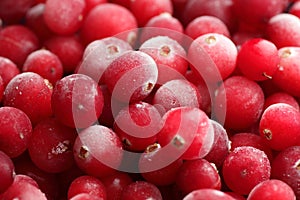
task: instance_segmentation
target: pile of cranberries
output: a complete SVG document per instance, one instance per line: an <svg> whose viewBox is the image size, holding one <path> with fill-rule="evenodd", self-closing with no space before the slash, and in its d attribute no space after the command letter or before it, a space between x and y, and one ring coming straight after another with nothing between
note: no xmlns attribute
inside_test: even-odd
<svg viewBox="0 0 300 200"><path fill-rule="evenodd" d="M300 1L293 0L44 0L0 0L0 200L237 200L300 200Z"/></svg>

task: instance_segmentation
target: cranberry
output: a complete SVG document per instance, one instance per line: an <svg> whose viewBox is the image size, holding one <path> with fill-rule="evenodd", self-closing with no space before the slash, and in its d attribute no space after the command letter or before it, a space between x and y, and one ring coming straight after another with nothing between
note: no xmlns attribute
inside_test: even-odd
<svg viewBox="0 0 300 200"><path fill-rule="evenodd" d="M137 27L137 23L135 18L131 12L126 8L116 4L108 3L103 3L105 4L100 4L94 7L87 15L84 21L81 31L81 37L84 43L84 44L88 44L93 41L99 39L112 36L126 31L124 40L132 44L136 38L136 33L134 29L138 28Z"/></svg>
<svg viewBox="0 0 300 200"><path fill-rule="evenodd" d="M150 2L146 0L132 0L130 3L130 9L131 11L134 15L137 21L139 26L145 26L146 23L153 17L165 12L170 13L172 16L173 10L173 8L171 0L154 0Z"/></svg>
<svg viewBox="0 0 300 200"><path fill-rule="evenodd" d="M237 59L237 65L242 73L248 78L252 80L259 81L270 79L272 79L273 75L276 71L279 63L279 58L277 48L273 43L267 40L260 38L254 38L256 39L251 39L242 44L239 51Z"/></svg>
<svg viewBox="0 0 300 200"><path fill-rule="evenodd" d="M112 94L112 97L124 102L129 102L138 101L142 100L150 94L154 87L157 81L158 73L157 66L154 60L147 54L140 51L127 51L113 61L107 68L104 74L104 80L109 90Z"/></svg>
<svg viewBox="0 0 300 200"><path fill-rule="evenodd" d="M216 92L215 107L215 111L217 118L221 118L223 109L226 108L225 127L230 128L236 130L242 130L248 128L258 121L261 115L263 110L264 100L264 95L262 90L259 85L255 82L250 80L245 77L241 76L232 76L224 81L224 83L220 86ZM226 99L224 102L224 98Z"/></svg>
<svg viewBox="0 0 300 200"><path fill-rule="evenodd" d="M20 155L25 152L28 146L29 140L32 134L32 126L30 121L28 117L24 112L19 109L5 106L0 108L0 127L1 125L0 134L0 150L6 153L10 157L16 157Z"/></svg>
<svg viewBox="0 0 300 200"><path fill-rule="evenodd" d="M110 129L106 127L99 125L95 125L85 129L79 133L74 145L74 157L78 167L88 174L94 176L99 177L103 177L111 175L116 172L114 171L120 166L123 156L122 145L121 141L117 135Z"/></svg>
<svg viewBox="0 0 300 200"><path fill-rule="evenodd" d="M16 66L17 65L10 60L10 59L3 57L0 56L0 75L3 81L5 88L9 82L12 78L20 73L20 69Z"/></svg>
<svg viewBox="0 0 300 200"><path fill-rule="evenodd" d="M206 15L201 16L197 17L190 22L189 23L186 27L185 30L185 34L186 34L193 39L195 39L200 36L209 33L216 33L225 35L226 37L230 37L230 33L225 23L220 19L214 16Z"/></svg>
<svg viewBox="0 0 300 200"><path fill-rule="evenodd" d="M33 72L25 72L15 76L9 83L6 88L4 94L3 103L5 106L9 106L18 108L26 113L30 119L33 124L35 124L41 120L46 118L52 115L51 102L51 98L53 89L52 85L48 80Z"/></svg>
<svg viewBox="0 0 300 200"><path fill-rule="evenodd" d="M14 180L15 174L14 164L11 159L7 154L2 151L0 151L0 177L1 175L0 184L0 194L6 191L10 186L12 184Z"/></svg>
<svg viewBox="0 0 300 200"><path fill-rule="evenodd" d="M83 22L85 13L85 0L75 0L77 1L71 0L60 1L58 0L47 0L45 4L44 17L45 22L48 27L54 32L60 35L69 35L74 33L79 30Z"/></svg>
<svg viewBox="0 0 300 200"><path fill-rule="evenodd" d="M103 198L99 198L96 196L90 195L92 194L85 193L81 193L79 194L78 194L69 199L70 200L104 200Z"/></svg>
<svg viewBox="0 0 300 200"><path fill-rule="evenodd" d="M253 188L249 195L247 199L250 200L270 199L277 199L294 200L297 198L296 197L292 189L289 185L284 182L279 180L274 179L272 180L268 180L260 183Z"/></svg>
<svg viewBox="0 0 300 200"><path fill-rule="evenodd" d="M193 199L202 200L234 200L236 199L227 194L221 191L214 189L209 189L205 188L207 189L201 189L195 190L186 195L183 199L184 200L195 200Z"/></svg>
<svg viewBox="0 0 300 200"><path fill-rule="evenodd" d="M124 108L116 115L114 124L113 129L119 136L123 143L123 147L128 150L133 151L143 151L150 145L156 142L157 138L157 135L159 131L158 125L161 120L161 116L157 109L153 105L143 102L138 102L130 105Z"/></svg>
<svg viewBox="0 0 300 200"><path fill-rule="evenodd" d="M176 178L176 185L177 183L179 189L181 190L186 194L198 189L203 189L207 188L216 189L221 189L221 179L216 168L210 163L207 160L203 159L199 159L197 160L187 161L183 163L183 164L179 170L178 174Z"/></svg>
<svg viewBox="0 0 300 200"><path fill-rule="evenodd" d="M25 61L23 66L22 71L27 72L34 72L38 74L44 78L50 81L50 82L53 86L58 80L62 78L63 74L63 67L61 62L57 56L53 53L47 50L41 49L42 50L37 50L28 55L27 59Z"/></svg>
<svg viewBox="0 0 300 200"><path fill-rule="evenodd" d="M73 75L66 76L57 82L53 90L52 101L52 106L53 112L59 121L65 125L75 128L85 128L91 125L96 122L102 111L103 107L103 96L99 86L93 79L85 75L81 74L71 74Z"/></svg>
<svg viewBox="0 0 300 200"><path fill-rule="evenodd" d="M75 139L77 135L75 130L60 124L57 120L51 118L43 120L37 124L34 128L33 132L28 148L31 160L41 169L47 172L56 173L64 171L70 168L74 163L72 150Z"/></svg>
<svg viewBox="0 0 300 200"><path fill-rule="evenodd" d="M272 163L272 170L271 177L275 179L278 179L285 182L286 183L292 188L295 194L297 199L300 198L299 184L300 176L299 170L300 164L300 146L293 146L287 148L279 153L275 158Z"/></svg>
<svg viewBox="0 0 300 200"><path fill-rule="evenodd" d="M300 129L300 112L293 107L287 104L282 103L278 103L270 106L264 111L260 120L259 129L261 135L267 143L269 147L273 149L278 151L283 150L288 147L293 146L298 144L300 139L299 133Z"/></svg>
<svg viewBox="0 0 300 200"><path fill-rule="evenodd" d="M3 79L2 79L0 75L0 101L1 103L2 99L4 93L5 87Z"/></svg>
<svg viewBox="0 0 300 200"><path fill-rule="evenodd" d="M299 105L299 104L295 98L291 95L285 92L277 92L269 96L265 99L264 110L271 105L275 104L276 103L284 103L288 104L292 106L298 110L300 110Z"/></svg>
<svg viewBox="0 0 300 200"><path fill-rule="evenodd" d="M98 5L104 3L105 3L109 0L85 0L86 7L86 11L88 12L93 8Z"/></svg>
<svg viewBox="0 0 300 200"><path fill-rule="evenodd" d="M160 192L158 188L154 185L148 182L142 181L137 181L135 182L134 182L125 187L122 193L121 199L124 200L132 200L149 199L162 200L162 197Z"/></svg>
<svg viewBox="0 0 300 200"><path fill-rule="evenodd" d="M223 164L222 172L224 180L227 186L233 191L239 194L245 195L249 194L254 187L261 182L269 179L271 174L271 167L268 158L264 152L260 150L253 147L248 146L236 147L229 155L228 155Z"/></svg>
<svg viewBox="0 0 300 200"><path fill-rule="evenodd" d="M157 85L161 85L171 80L181 78L186 72L188 68L188 63L186 59L186 53L183 47L179 43L172 39L166 36L156 36L158 37L153 37L144 42L140 47L139 50L149 55L153 58L157 65L158 69L158 76Z"/></svg>
<svg viewBox="0 0 300 200"><path fill-rule="evenodd" d="M168 154L169 158L165 158L164 162L168 162L168 159L183 157L181 158L185 159L197 159L202 158L209 153L212 147L214 138L213 129L210 121L206 114L198 108L184 107L178 107L173 109L172 109L165 113L162 119L161 125L162 127L158 135L158 143L164 147L164 151Z"/></svg>
<svg viewBox="0 0 300 200"><path fill-rule="evenodd" d="M106 195L107 196L105 187L102 182L98 179L94 177L86 175L78 177L77 178L73 180L69 188L68 193L68 199L70 199L75 196L81 193L86 193L96 197L106 199Z"/></svg>
<svg viewBox="0 0 300 200"><path fill-rule="evenodd" d="M6 57L7 58L14 62L19 68L21 68L27 56L32 52L38 49L39 47L39 41L36 35L28 28L22 25L10 25L12 26L7 26L0 30L0 45L1 47L0 52L0 56Z"/></svg>

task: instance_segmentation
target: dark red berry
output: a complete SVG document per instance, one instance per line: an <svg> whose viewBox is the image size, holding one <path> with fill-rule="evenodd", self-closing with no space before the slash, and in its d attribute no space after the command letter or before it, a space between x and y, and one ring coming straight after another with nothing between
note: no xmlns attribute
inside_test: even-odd
<svg viewBox="0 0 300 200"><path fill-rule="evenodd" d="M6 86L12 78L20 73L20 70L10 59L3 57L0 56L0 75L3 81L5 88Z"/></svg>
<svg viewBox="0 0 300 200"><path fill-rule="evenodd" d="M199 189L191 192L184 197L183 200L196 200L194 199L201 200L234 200L236 199L227 194L219 190L215 189L208 189L204 188L206 189Z"/></svg>
<svg viewBox="0 0 300 200"><path fill-rule="evenodd" d="M5 153L2 151L0 151L0 177L1 175L0 184L0 194L6 191L10 186L13 182L14 181L15 173L14 164L10 157Z"/></svg>
<svg viewBox="0 0 300 200"><path fill-rule="evenodd" d="M122 193L121 199L124 200L134 200L149 199L162 200L162 197L160 192L158 188L154 185L148 182L142 181L137 181L135 182L134 182L125 187Z"/></svg>
<svg viewBox="0 0 300 200"><path fill-rule="evenodd" d="M287 93L283 92L277 92L269 96L265 99L264 110L271 105L275 104L276 103L284 103L288 104L292 106L298 110L300 110L299 105L299 104L295 98L291 95Z"/></svg>

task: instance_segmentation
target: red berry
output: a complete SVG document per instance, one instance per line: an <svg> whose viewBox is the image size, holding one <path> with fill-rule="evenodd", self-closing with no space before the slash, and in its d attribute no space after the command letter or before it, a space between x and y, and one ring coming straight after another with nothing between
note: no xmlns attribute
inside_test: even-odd
<svg viewBox="0 0 300 200"><path fill-rule="evenodd" d="M36 35L28 28L22 25L10 25L12 26L7 26L0 30L0 56L6 57L16 64L19 68L22 68L22 66L27 56L32 52L38 49L39 47L39 41Z"/></svg>
<svg viewBox="0 0 300 200"><path fill-rule="evenodd" d="M85 176L80 176L73 180L70 186L69 185L68 195L68 199L70 199L75 196L82 193L86 193L98 198L106 199L106 195L107 196L105 187L102 182L98 179L92 176L84 175Z"/></svg>
<svg viewBox="0 0 300 200"><path fill-rule="evenodd" d="M86 11L88 12L93 8L98 5L104 3L105 3L109 0L85 0L86 7Z"/></svg>
<svg viewBox="0 0 300 200"><path fill-rule="evenodd" d="M10 59L3 57L0 56L0 75L3 80L4 86L6 87L9 82L12 78L20 73L20 71L19 69Z"/></svg>
<svg viewBox="0 0 300 200"><path fill-rule="evenodd" d="M270 148L280 151L285 149L285 148L299 144L300 136L299 134L300 130L300 112L293 107L287 104L282 103L278 103L270 106L264 111L262 115L260 120L259 127L260 134L264 139Z"/></svg>
<svg viewBox="0 0 300 200"><path fill-rule="evenodd" d="M85 128L91 125L96 122L100 115L102 111L104 102L102 93L97 83L91 78L85 75L81 74L71 74L73 75L66 76L57 82L53 90L52 101L52 106L53 112L59 121L65 125L75 128Z"/></svg>
<svg viewBox="0 0 300 200"><path fill-rule="evenodd" d="M272 180L268 180L260 183L253 188L248 197L247 200L258 200L262 199L269 200L279 200L283 199L288 200L293 200L297 199L292 189L289 185L284 182L279 180L274 179Z"/></svg>
<svg viewBox="0 0 300 200"><path fill-rule="evenodd" d="M2 151L0 151L0 177L1 175L0 184L0 194L4 192L10 187L13 182L15 177L15 173L14 164L10 157L5 153Z"/></svg>
<svg viewBox="0 0 300 200"><path fill-rule="evenodd" d="M62 1L58 0L47 0L45 4L44 17L45 22L48 27L54 32L60 35L70 35L74 33L79 30L83 23L85 13L86 3L85 5L85 0L66 0Z"/></svg>
<svg viewBox="0 0 300 200"><path fill-rule="evenodd" d="M295 98L289 94L284 92L277 92L269 96L265 99L264 110L271 105L275 104L276 103L284 103L288 104L292 106L298 110L300 110L299 105L299 104Z"/></svg>
<svg viewBox="0 0 300 200"><path fill-rule="evenodd" d="M0 107L0 124L1 128L0 133L0 150L6 153L10 157L16 157L22 154L26 150L28 146L29 140L32 134L32 126L30 121L27 115L22 111L16 108L10 107Z"/></svg>
<svg viewBox="0 0 300 200"><path fill-rule="evenodd" d="M249 194L254 187L261 182L269 179L271 174L271 167L268 158L264 152L253 147L247 146L237 147L228 155L223 164L222 172L224 180L227 186L233 191L239 194L245 195Z"/></svg>
<svg viewBox="0 0 300 200"><path fill-rule="evenodd" d="M50 82L53 86L58 80L62 78L63 74L63 67L61 62L57 56L53 53L47 50L41 49L42 50L37 50L28 55L27 59L25 61L23 66L22 71L27 72L34 72L38 74L44 78L50 81Z"/></svg>
<svg viewBox="0 0 300 200"><path fill-rule="evenodd" d="M89 175L97 177L103 177L111 175L116 172L114 171L120 166L123 154L122 144L118 136L110 129L106 127L99 125L95 125L85 129L79 133L74 145L74 157L77 164L79 168Z"/></svg>
<svg viewBox="0 0 300 200"><path fill-rule="evenodd" d="M251 39L242 44L238 53L237 61L237 65L240 70L244 75L246 77L252 80L259 81L270 79L272 79L273 75L276 71L279 63L279 58L277 48L273 43L267 40L260 38L254 38L256 39Z"/></svg>
<svg viewBox="0 0 300 200"><path fill-rule="evenodd" d="M74 163L72 150L75 139L77 135L75 130L60 124L56 119L50 118L44 120L40 122L34 127L31 139L28 148L29 154L32 161L41 169L47 172L51 173L55 173L62 172L70 168Z"/></svg>
<svg viewBox="0 0 300 200"><path fill-rule="evenodd" d="M158 188L154 185L148 182L142 181L137 181L135 182L134 182L125 187L122 193L121 199L124 200L134 200L149 199L162 200L162 197L160 192Z"/></svg>
<svg viewBox="0 0 300 200"><path fill-rule="evenodd" d="M52 115L51 102L51 98L53 89L52 85L48 80L33 72L25 72L15 76L9 83L6 88L4 94L3 103L5 106L9 106L18 108L26 113L30 119L33 124L35 124L41 120L47 118Z"/></svg>
<svg viewBox="0 0 300 200"><path fill-rule="evenodd" d="M241 76L232 76L224 81L224 83L220 86L216 92L215 107L215 112L218 119L222 119L223 109L226 109L225 123L225 127L230 128L236 130L243 130L251 126L258 121L261 115L264 103L264 95L262 90L259 85L255 82L250 80L245 77Z"/></svg>
<svg viewBox="0 0 300 200"><path fill-rule="evenodd" d="M127 51L113 61L107 68L104 74L104 80L109 90L112 94L112 97L124 102L129 102L138 101L142 100L150 94L154 87L157 81L158 73L157 66L155 62L152 57L147 54L140 51Z"/></svg>
<svg viewBox="0 0 300 200"><path fill-rule="evenodd" d="M194 199L201 200L234 200L236 199L227 194L219 190L213 189L200 189L191 192L182 199L185 200L196 200Z"/></svg>
<svg viewBox="0 0 300 200"><path fill-rule="evenodd" d="M69 199L70 200L104 200L103 198L99 198L96 196L86 193L81 193L79 194L78 194Z"/></svg>
<svg viewBox="0 0 300 200"><path fill-rule="evenodd" d="M96 6L88 13L84 21L81 31L81 37L84 43L84 44L88 44L93 41L99 39L116 35L122 33L123 39L131 44L133 44L136 38L136 33L137 23L135 18L131 12L124 7L116 4L109 3L105 3Z"/></svg>

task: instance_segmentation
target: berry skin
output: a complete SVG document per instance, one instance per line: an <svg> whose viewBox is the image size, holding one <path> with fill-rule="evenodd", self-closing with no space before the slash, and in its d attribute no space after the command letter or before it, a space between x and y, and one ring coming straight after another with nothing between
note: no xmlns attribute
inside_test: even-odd
<svg viewBox="0 0 300 200"><path fill-rule="evenodd" d="M99 125L93 125L81 131L75 141L73 152L76 163L79 168L89 175L101 178L107 176L111 175L116 172L122 160L123 155L122 144L120 138L110 129L106 127Z"/></svg>
<svg viewBox="0 0 300 200"><path fill-rule="evenodd" d="M247 199L248 200L258 200L262 199L267 200L283 200L281 199L289 200L293 200L297 199L291 187L284 182L279 180L273 179L274 180L269 180L262 182L254 187L250 193Z"/></svg>
<svg viewBox="0 0 300 200"><path fill-rule="evenodd" d="M184 200L196 200L194 199L201 200L234 200L236 199L227 194L219 190L214 189L210 189L204 188L206 189L201 189L193 191L186 195L183 199Z"/></svg>
<svg viewBox="0 0 300 200"><path fill-rule="evenodd" d="M227 186L233 191L239 194L245 195L249 194L254 187L261 182L269 179L271 174L271 167L268 158L264 152L253 147L247 146L237 147L228 155L223 164L222 172L224 180Z"/></svg>
<svg viewBox="0 0 300 200"><path fill-rule="evenodd" d="M3 81L5 88L9 82L12 78L20 73L20 70L10 59L3 57L0 56L0 75Z"/></svg>
<svg viewBox="0 0 300 200"><path fill-rule="evenodd" d="M282 103L278 103L270 106L265 110L261 117L259 125L259 130L260 134L264 139L268 146L273 149L280 151L285 149L288 147L296 145L299 143L300 137L299 133L300 131L300 112L293 107L287 104Z"/></svg>
<svg viewBox="0 0 300 200"><path fill-rule="evenodd" d="M62 123L67 126L74 128L85 128L91 125L96 122L102 111L104 102L102 93L100 88L96 82L91 78L85 75L81 74L71 74L73 75L66 76L57 82L53 91L52 100L51 98L53 112L56 118Z"/></svg>
<svg viewBox="0 0 300 200"><path fill-rule="evenodd" d="M216 92L215 103L216 104L214 112L219 120L222 118L222 113L224 108L226 108L225 124L223 125L226 127L235 130L243 130L250 127L259 120L259 118L261 115L264 103L264 95L262 90L259 85L255 82L250 80L245 77L241 76L232 76L224 81L222 85L218 88Z"/></svg>
<svg viewBox="0 0 300 200"><path fill-rule="evenodd" d="M273 43L261 38L254 38L256 39L251 39L242 44L242 46L240 47L237 59L237 65L241 72L248 78L252 80L259 81L267 80L268 79L272 79L273 74L276 72L279 62L279 58L277 48Z"/></svg>
<svg viewBox="0 0 300 200"><path fill-rule="evenodd" d="M264 110L269 106L274 104L277 103L284 103L288 104L292 106L298 110L300 111L299 104L295 98L291 95L285 92L276 92L271 95L267 97L266 97L264 106Z"/></svg>
<svg viewBox="0 0 300 200"><path fill-rule="evenodd" d="M104 80L110 92L112 93L112 97L120 101L125 102L136 102L142 100L150 94L154 87L157 81L158 73L157 65L156 64L152 57L147 54L140 51L127 51L113 61L107 68L104 73Z"/></svg>
<svg viewBox="0 0 300 200"><path fill-rule="evenodd" d="M10 186L12 184L14 180L15 174L14 164L10 157L2 151L0 151L0 177L1 175L0 184L0 194L6 191Z"/></svg>
<svg viewBox="0 0 300 200"><path fill-rule="evenodd" d="M134 182L125 187L122 193L121 199L124 200L134 200L149 199L162 200L162 197L160 192L158 188L154 185L148 182L142 181L137 181L135 182Z"/></svg>

